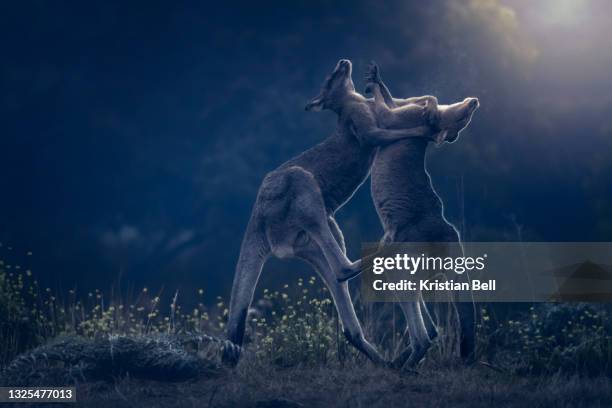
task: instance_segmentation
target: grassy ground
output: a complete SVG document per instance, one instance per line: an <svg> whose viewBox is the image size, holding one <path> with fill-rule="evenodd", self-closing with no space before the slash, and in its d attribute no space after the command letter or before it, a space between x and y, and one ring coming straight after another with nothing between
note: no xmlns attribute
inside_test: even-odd
<svg viewBox="0 0 612 408"><path fill-rule="evenodd" d="M343 367L309 367L279 368L246 361L235 370L230 371L219 378L192 382L168 383L123 379L115 383L101 382L79 386L77 391L79 406L88 407L200 407L328 407L332 406L349 407L498 407L612 407L612 389L609 378L589 378L557 376L525 377L500 373L483 366L428 369L419 370L418 374L397 372L372 367L368 364L348 364Z"/></svg>
<svg viewBox="0 0 612 408"><path fill-rule="evenodd" d="M298 280L273 291L263 290L248 317L248 351L235 369L218 367L216 375L175 382L146 380L147 370L137 372L124 367L119 372L110 366L104 381L90 376L72 376L72 372L81 372L78 362L55 362L51 368L67 373L77 387L78 406L89 407L307 407L314 406L379 407L401 406L422 407L488 407L492 406L529 407L612 406L612 322L610 306L582 304L535 305L523 307L519 313L478 305L478 360L488 363L466 367L456 362L456 330L449 305L436 304L432 310L438 321L441 336L416 371L395 371L372 366L344 340L330 295L316 278ZM177 292L168 295L145 288L132 295L107 296L101 291L83 294L71 291L63 298L54 295L52 289L40 288L31 271L0 258L0 369L7 366L15 356L66 336L87 342L106 341L123 336L133 339L207 334L222 337L228 311L224 299L205 300L205 290L195 289L190 306L182 305ZM367 336L391 359L406 344L401 335L404 323L398 308L390 304L364 304L356 297L355 304ZM197 347L188 351L208 361L219 357L213 350ZM52 378L42 376L40 385Z"/></svg>

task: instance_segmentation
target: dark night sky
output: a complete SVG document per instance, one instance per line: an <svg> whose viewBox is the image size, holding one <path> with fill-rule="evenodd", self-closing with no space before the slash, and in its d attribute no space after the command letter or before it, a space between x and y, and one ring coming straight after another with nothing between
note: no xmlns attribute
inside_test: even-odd
<svg viewBox="0 0 612 408"><path fill-rule="evenodd" d="M608 1L544 0L538 2L491 0L427 2L260 2L197 4L170 2L4 2L0 7L0 242L0 256L19 260L27 250L34 253L27 261L41 279L53 285L108 288L121 272L122 280L136 284L201 287L213 294L227 295L243 230L263 174L328 135L334 127L334 114L304 112L303 108L340 57L353 60L356 86L363 90L362 74L369 60L375 59L395 96L437 95L442 103L477 95L482 106L459 143L432 150L428 163L436 187L445 202L448 218L456 223L468 240L612 241L612 7ZM379 239L380 229L365 186L338 216L354 258L362 241ZM274 262L267 268L269 279L278 279L299 264Z"/></svg>

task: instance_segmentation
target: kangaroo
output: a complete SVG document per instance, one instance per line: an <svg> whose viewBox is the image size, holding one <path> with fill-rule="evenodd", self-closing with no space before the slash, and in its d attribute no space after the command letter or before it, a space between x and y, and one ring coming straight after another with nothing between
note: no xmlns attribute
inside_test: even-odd
<svg viewBox="0 0 612 408"><path fill-rule="evenodd" d="M356 92L352 79L352 63L347 60L340 60L332 73L325 81L320 94L306 105L306 111L331 110L338 115L337 128L332 135L319 144L288 161L266 175L259 189L243 239L232 288L227 329L228 340L224 346L223 360L233 365L239 360L245 328L245 321L262 268L269 256L300 258L312 265L331 292L347 340L375 363L384 363L384 359L365 338L352 303L346 280L360 272L360 261L352 262L347 258L343 235L334 218L334 213L349 200L369 174L377 147L405 138L421 138L432 134L427 120L433 111L424 105L420 119L413 128L397 130L379 128L373 113L372 102Z"/></svg>
<svg viewBox="0 0 612 408"><path fill-rule="evenodd" d="M435 191L425 165L426 152L429 142L427 138L402 140L379 148L371 172L371 195L385 234L380 243L403 242L437 242L460 243L460 237L456 228L444 217L442 201ZM407 324L406 331L410 338L411 346L404 349L392 363L394 367L415 366L424 356L437 334L436 328L422 300L414 302L401 302L400 306L405 316ZM394 99L382 80L378 67L374 63L367 74L368 86L374 93L376 112L381 114L382 122L387 126L403 126L413 114L409 113L420 98ZM479 106L478 98L467 98L463 101L450 105L437 105L439 117L438 127L446 134L441 138L450 143L455 141L463 129L468 126L475 111ZM475 343L475 325L474 306L469 303L457 303L457 310L461 322L460 355L467 360L472 360ZM438 253L429 254L433 256L445 256L449 246L436 246ZM424 97L432 106L438 104L430 97Z"/></svg>

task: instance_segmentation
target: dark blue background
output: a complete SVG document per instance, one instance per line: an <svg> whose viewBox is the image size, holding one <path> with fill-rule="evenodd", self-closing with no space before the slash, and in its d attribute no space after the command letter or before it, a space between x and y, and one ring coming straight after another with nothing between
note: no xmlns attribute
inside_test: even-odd
<svg viewBox="0 0 612 408"><path fill-rule="evenodd" d="M227 295L244 227L262 175L287 159L323 139L334 129L333 113L306 113L303 108L340 57L353 60L356 86L363 90L363 69L372 58L381 65L384 78L396 96L436 94L443 103L477 95L482 106L459 142L430 152L429 165L436 188L445 201L447 217L459 227L467 240L532 240L565 241L612 240L612 78L612 7L606 1L530 1L475 0L418 2L233 2L229 3L125 2L4 2L0 12L0 256L27 263L44 282L53 285L106 288L119 278L130 283L176 287L204 287L208 294ZM365 185L338 217L354 258L362 241L379 239L380 228ZM272 262L267 279L284 280L299 264Z"/></svg>

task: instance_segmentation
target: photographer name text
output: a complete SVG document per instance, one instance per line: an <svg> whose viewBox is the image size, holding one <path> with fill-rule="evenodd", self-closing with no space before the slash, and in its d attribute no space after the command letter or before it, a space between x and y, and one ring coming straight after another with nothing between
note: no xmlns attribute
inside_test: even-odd
<svg viewBox="0 0 612 408"><path fill-rule="evenodd" d="M373 280L373 289L376 291L496 291L496 280L492 279L487 281L473 280L469 282L455 282L452 280L445 281L424 279L417 281L413 281L404 279L397 282L386 282L382 280Z"/></svg>

